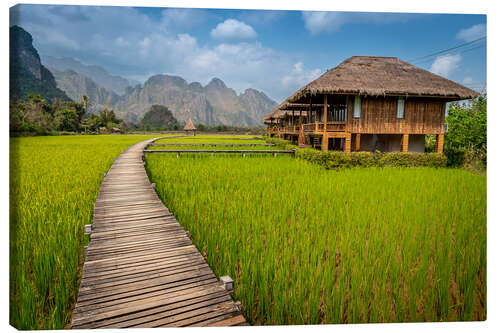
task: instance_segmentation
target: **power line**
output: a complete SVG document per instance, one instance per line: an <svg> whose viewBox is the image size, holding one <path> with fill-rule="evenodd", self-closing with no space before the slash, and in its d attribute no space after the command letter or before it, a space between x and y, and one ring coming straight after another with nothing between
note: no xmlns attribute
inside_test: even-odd
<svg viewBox="0 0 500 333"><path fill-rule="evenodd" d="M469 42L458 45L454 47L443 50L438 51L424 56L418 57L407 61L410 62L419 61L426 58L431 57L456 49L469 45L481 40L486 39L486 36L484 36Z"/></svg>
<svg viewBox="0 0 500 333"><path fill-rule="evenodd" d="M450 53L453 55L458 54L462 54L476 49L483 48L487 45L483 44L478 46L477 46L456 52ZM433 58L427 58L429 59L425 59L413 62L413 64L417 64L424 63L429 61L433 61L435 59Z"/></svg>

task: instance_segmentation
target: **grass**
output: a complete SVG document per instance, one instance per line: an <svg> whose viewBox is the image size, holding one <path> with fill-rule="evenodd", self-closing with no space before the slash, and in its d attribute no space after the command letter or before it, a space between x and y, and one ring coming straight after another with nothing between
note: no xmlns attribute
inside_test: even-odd
<svg viewBox="0 0 500 333"><path fill-rule="evenodd" d="M115 157L132 144L150 138L151 136L99 135L101 136L72 136L11 138L10 145L10 323L18 329L60 329L69 325L71 310L76 298L83 245L87 240L83 233L83 225L91 223L93 208L104 173L108 171Z"/></svg>
<svg viewBox="0 0 500 333"><path fill-rule="evenodd" d="M180 157L163 154L147 154L147 171L160 197L187 230L217 276L228 274L235 279L235 298L242 302L245 317L253 324L295 324L481 320L486 319L486 177L461 170L421 168L409 169L378 168L331 171L288 156L252 158L203 157Z"/></svg>

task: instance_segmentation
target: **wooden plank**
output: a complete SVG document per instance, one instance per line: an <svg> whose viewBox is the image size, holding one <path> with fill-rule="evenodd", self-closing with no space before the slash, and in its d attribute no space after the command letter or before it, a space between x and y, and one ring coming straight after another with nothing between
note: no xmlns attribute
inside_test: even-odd
<svg viewBox="0 0 500 333"><path fill-rule="evenodd" d="M275 144L259 143L177 143L173 142L175 143L153 143L149 145L152 146L202 146L275 146Z"/></svg>
<svg viewBox="0 0 500 333"><path fill-rule="evenodd" d="M213 299L214 295L205 295L198 297L189 299L179 302L142 311L113 318L103 320L84 325L77 328L125 328L143 323L149 320L154 320L161 316L165 315L166 316L182 312L192 304L203 304L203 300L218 300L217 298Z"/></svg>
<svg viewBox="0 0 500 333"><path fill-rule="evenodd" d="M166 295L151 297L145 300L132 301L127 303L127 306L120 305L107 307L109 308L91 310L84 313L74 313L73 318L74 325L80 325L83 323L90 321L95 321L144 310L151 309L158 306L170 304L174 304L181 301L203 295L213 294L218 295L222 291L221 287L210 287L198 292L190 293L175 297L170 297ZM234 307L235 305L231 302Z"/></svg>
<svg viewBox="0 0 500 333"><path fill-rule="evenodd" d="M182 149L176 150L177 149L161 150L144 150L145 153L258 153L267 154L271 153L274 154L294 154L295 150L219 150L197 149L190 150L186 149Z"/></svg>
<svg viewBox="0 0 500 333"><path fill-rule="evenodd" d="M246 319L241 315L239 315L223 320L214 322L207 325L205 326L235 326L246 323Z"/></svg>

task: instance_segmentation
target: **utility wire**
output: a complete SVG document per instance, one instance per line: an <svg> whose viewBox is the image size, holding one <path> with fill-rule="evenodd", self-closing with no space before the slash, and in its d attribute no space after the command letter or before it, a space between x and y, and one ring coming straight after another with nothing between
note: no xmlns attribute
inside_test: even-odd
<svg viewBox="0 0 500 333"><path fill-rule="evenodd" d="M430 57L453 50L469 45L481 40L486 39L486 36L484 36L469 42L458 45L454 47L439 51L423 56L408 60L408 62L412 62Z"/></svg>
<svg viewBox="0 0 500 333"><path fill-rule="evenodd" d="M456 54L460 54L477 49L482 48L483 48L487 45L483 44L481 44L481 45L469 48L464 50L459 50L461 51L450 53L454 55ZM427 59L423 59L418 61L414 61L413 64L419 64L428 62L434 60L434 58L429 58Z"/></svg>

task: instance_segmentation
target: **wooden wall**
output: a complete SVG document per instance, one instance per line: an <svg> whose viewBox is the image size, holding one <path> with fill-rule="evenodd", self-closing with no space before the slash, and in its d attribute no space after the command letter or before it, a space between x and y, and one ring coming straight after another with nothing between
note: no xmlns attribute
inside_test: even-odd
<svg viewBox="0 0 500 333"><path fill-rule="evenodd" d="M437 134L444 133L445 105L445 101L436 99L412 98L405 99L405 110L404 119L396 119L397 107L397 97L362 97L362 110L360 118L352 118L349 128L350 133L396 134ZM351 115L353 108L353 101L354 97L350 95L348 103L348 111Z"/></svg>

